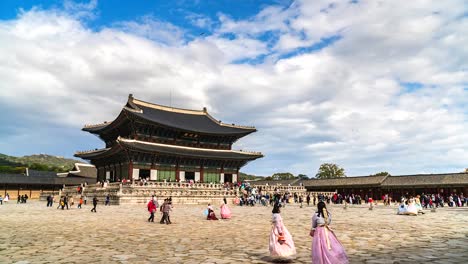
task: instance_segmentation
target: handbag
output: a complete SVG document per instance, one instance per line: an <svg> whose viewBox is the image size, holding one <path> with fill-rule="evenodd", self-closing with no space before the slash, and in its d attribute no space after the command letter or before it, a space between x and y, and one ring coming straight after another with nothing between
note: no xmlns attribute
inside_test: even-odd
<svg viewBox="0 0 468 264"><path fill-rule="evenodd" d="M282 244L286 242L286 240L284 236L285 235L280 235L276 236L278 237L278 243Z"/></svg>

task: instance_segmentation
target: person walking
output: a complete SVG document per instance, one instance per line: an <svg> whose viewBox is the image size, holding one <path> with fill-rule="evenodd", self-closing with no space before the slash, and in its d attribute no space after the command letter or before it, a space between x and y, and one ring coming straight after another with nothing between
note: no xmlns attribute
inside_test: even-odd
<svg viewBox="0 0 468 264"><path fill-rule="evenodd" d="M77 208L81 209L82 207L83 201L83 197L80 197L79 201L78 206Z"/></svg>
<svg viewBox="0 0 468 264"><path fill-rule="evenodd" d="M105 206L110 206L110 196L108 193L105 200Z"/></svg>
<svg viewBox="0 0 468 264"><path fill-rule="evenodd" d="M296 249L291 235L287 229L284 225L282 218L280 214L280 210L281 204L275 202L272 212L272 228L270 233L269 244L269 248L270 256L275 257L290 257L296 254Z"/></svg>
<svg viewBox="0 0 468 264"><path fill-rule="evenodd" d="M312 246L312 263L331 264L345 264L349 263L347 255L342 245L336 237L334 233L329 226L331 222L331 214L327 211L326 206L324 202L320 201L317 205L317 212L313 214L312 221L312 227L310 231L310 236L313 237Z"/></svg>
<svg viewBox="0 0 468 264"><path fill-rule="evenodd" d="M148 218L148 222L154 222L154 215L156 211L156 205L154 201L154 199L152 199L148 202L147 207L147 208L150 214L150 217Z"/></svg>
<svg viewBox="0 0 468 264"><path fill-rule="evenodd" d="M223 202L220 208L220 214L222 219L230 219L231 217L231 211L227 204L227 202L225 198L224 198Z"/></svg>
<svg viewBox="0 0 468 264"><path fill-rule="evenodd" d="M169 199L165 199L163 204L161 205L160 209L163 215L161 221L160 219L160 224L171 224L169 213L171 210L171 201L170 203Z"/></svg>
<svg viewBox="0 0 468 264"><path fill-rule="evenodd" d="M64 204L64 207L65 205L68 211L69 209L69 202L68 195L66 195L63 200Z"/></svg>
<svg viewBox="0 0 468 264"><path fill-rule="evenodd" d="M94 196L93 199L92 203L93 201L93 209L92 207L91 212L95 212L96 214L97 210L96 212L96 208L98 201L98 200L96 196Z"/></svg>

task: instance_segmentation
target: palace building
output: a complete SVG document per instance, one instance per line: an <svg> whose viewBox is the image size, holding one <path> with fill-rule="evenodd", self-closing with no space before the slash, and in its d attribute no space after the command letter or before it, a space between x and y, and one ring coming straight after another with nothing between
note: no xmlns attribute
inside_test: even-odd
<svg viewBox="0 0 468 264"><path fill-rule="evenodd" d="M86 125L82 130L89 132L96 135L105 142L105 148L75 153L76 157L89 160L97 169L97 180L119 181L125 179L132 180L145 179L153 181L188 181L213 183L236 182L240 168L250 161L263 157L262 153L237 150L232 150L232 145L241 138L256 131L255 127L242 126L222 123L211 116L206 109L200 110L189 110L159 105L136 99L130 94L127 102L118 116L114 121L95 125Z"/></svg>

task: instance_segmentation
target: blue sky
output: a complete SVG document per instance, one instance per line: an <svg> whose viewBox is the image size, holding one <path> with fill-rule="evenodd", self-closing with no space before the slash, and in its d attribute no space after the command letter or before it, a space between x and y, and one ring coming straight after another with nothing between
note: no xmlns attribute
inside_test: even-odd
<svg viewBox="0 0 468 264"><path fill-rule="evenodd" d="M200 109L205 106L213 116L226 122L257 126L258 132L239 141L234 148L261 151L266 157L246 166L242 171L263 175L286 171L314 175L321 163L332 162L344 167L348 175L367 175L382 171L394 174L456 172L468 167L467 105L468 35L467 5L462 0L445 3L394 1L379 3L372 1L256 1L250 0L228 1L130 1L59 1L2 0L0 4L0 80L0 137L0 153L19 155L42 153L71 157L75 151L103 147L99 139L80 130L84 124L109 121L117 116L129 93L142 100L188 108Z"/></svg>

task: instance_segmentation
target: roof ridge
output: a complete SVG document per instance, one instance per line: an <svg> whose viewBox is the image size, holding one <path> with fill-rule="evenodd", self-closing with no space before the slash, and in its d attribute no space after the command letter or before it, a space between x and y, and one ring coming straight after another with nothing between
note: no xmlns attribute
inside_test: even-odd
<svg viewBox="0 0 468 264"><path fill-rule="evenodd" d="M214 149L198 148L183 146L175 145L171 145L159 143L143 141L133 139L129 139L125 138L119 136L117 139L117 142L126 142L133 143L131 142L137 143L159 146L175 148L184 149L195 150L208 151L215 152L238 153L250 155L264 155L260 152L247 151L237 150L228 150Z"/></svg>
<svg viewBox="0 0 468 264"><path fill-rule="evenodd" d="M206 113L206 108L203 110L199 110L187 109L175 107L166 106L158 104L148 102L138 99L131 97L131 99L134 104L149 107L155 109L167 111L181 113L199 115L205 115Z"/></svg>
<svg viewBox="0 0 468 264"><path fill-rule="evenodd" d="M212 116L209 114L206 107L203 108L203 110L198 110L182 108L174 107L170 106L166 106L149 102L134 98L130 93L129 98L129 102L134 104L138 106L139 105L149 107L155 109L172 112L180 113L185 114L200 115L204 115L206 116L215 123L216 123L222 126L237 128L246 129L255 129L255 127L253 126L230 124L224 123L219 120L217 120Z"/></svg>

